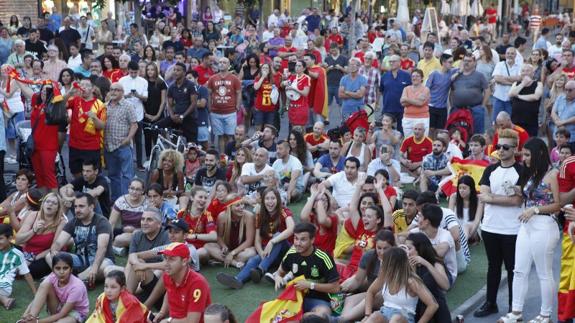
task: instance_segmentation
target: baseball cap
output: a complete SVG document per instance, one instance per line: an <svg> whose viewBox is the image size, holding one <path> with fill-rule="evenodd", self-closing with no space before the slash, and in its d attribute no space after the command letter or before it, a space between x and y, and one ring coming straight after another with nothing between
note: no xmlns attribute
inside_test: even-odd
<svg viewBox="0 0 575 323"><path fill-rule="evenodd" d="M190 253L188 248L184 243L174 242L169 245L163 250L158 253L160 254L173 257L190 258Z"/></svg>
<svg viewBox="0 0 575 323"><path fill-rule="evenodd" d="M169 228L173 228L181 230L187 233L189 230L189 225L182 219L174 219L168 222L167 221L166 227Z"/></svg>

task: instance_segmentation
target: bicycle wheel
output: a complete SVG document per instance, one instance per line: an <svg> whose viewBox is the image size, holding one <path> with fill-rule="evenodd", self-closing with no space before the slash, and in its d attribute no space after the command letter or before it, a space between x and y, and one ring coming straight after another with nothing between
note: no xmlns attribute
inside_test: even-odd
<svg viewBox="0 0 575 323"><path fill-rule="evenodd" d="M146 183L150 183L150 178L153 171L158 168L159 157L161 153L161 151L160 147L156 145L152 149L150 156L149 164L147 169L146 172Z"/></svg>

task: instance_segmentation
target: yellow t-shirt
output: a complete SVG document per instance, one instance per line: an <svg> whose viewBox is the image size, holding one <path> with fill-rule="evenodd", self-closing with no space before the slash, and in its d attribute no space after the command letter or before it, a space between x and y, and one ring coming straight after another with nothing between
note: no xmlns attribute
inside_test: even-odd
<svg viewBox="0 0 575 323"><path fill-rule="evenodd" d="M427 62L425 59L421 59L417 64L417 68L422 70L424 74L424 77L423 84L426 84L428 78L431 73L436 70L440 70L441 69L441 65L438 59L435 56Z"/></svg>

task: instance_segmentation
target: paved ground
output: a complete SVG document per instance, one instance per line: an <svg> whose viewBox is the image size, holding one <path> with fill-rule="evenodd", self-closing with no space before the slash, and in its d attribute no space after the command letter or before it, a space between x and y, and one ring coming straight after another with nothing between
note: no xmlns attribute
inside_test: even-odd
<svg viewBox="0 0 575 323"><path fill-rule="evenodd" d="M523 317L526 322L539 314L540 307L541 305L539 281L536 274L535 268L533 265L528 282L529 288L525 302ZM508 310L508 290L506 282L500 286L497 300L499 309L499 313L483 318L477 318L473 317L473 312L481 306L482 302L470 311L465 317L465 323L494 323L499 317L504 315ZM554 273L556 284L558 284L559 278L561 248L558 244L554 258ZM554 310L552 316L554 322L557 317L557 310L556 306L557 302L557 298L555 295L554 302ZM481 292L485 292L483 289Z"/></svg>

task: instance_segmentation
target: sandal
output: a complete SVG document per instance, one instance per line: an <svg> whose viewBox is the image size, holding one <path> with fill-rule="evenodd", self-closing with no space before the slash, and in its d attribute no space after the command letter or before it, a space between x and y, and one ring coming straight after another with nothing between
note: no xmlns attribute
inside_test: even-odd
<svg viewBox="0 0 575 323"><path fill-rule="evenodd" d="M498 323L512 323L523 322L523 319L521 314L517 315L510 312L500 318L497 322Z"/></svg>
<svg viewBox="0 0 575 323"><path fill-rule="evenodd" d="M537 316L529 321L528 323L550 323L552 322L549 316L547 317L540 315Z"/></svg>

